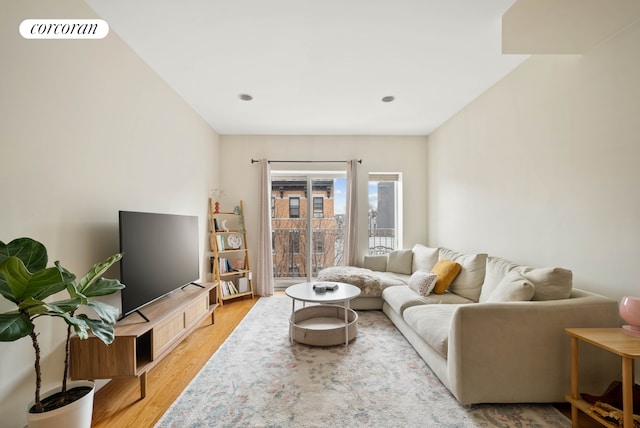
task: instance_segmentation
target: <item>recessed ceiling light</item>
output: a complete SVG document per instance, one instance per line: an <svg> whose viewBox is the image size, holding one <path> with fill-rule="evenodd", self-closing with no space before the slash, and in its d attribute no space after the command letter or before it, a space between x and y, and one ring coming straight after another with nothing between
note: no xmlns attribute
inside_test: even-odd
<svg viewBox="0 0 640 428"><path fill-rule="evenodd" d="M250 101L254 98L251 95L247 94L240 94L239 97L241 100L246 101Z"/></svg>
<svg viewBox="0 0 640 428"><path fill-rule="evenodd" d="M393 96L384 96L381 100L383 101L381 102L387 102L385 103L391 102L395 100L395 97Z"/></svg>

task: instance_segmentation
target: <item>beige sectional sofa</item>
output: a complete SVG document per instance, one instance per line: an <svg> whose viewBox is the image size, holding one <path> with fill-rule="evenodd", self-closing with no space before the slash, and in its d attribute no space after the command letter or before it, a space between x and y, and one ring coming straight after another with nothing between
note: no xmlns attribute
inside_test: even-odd
<svg viewBox="0 0 640 428"><path fill-rule="evenodd" d="M348 282L360 287L364 293L351 303L354 309L382 309L461 404L485 403L562 402L570 389L570 338L563 330L568 327L616 327L620 325L617 301L572 287L572 272L561 268L532 268L485 254L466 254L442 248L431 248L417 244L410 250L395 251L387 255L366 257L363 267L329 268L320 273L319 280ZM601 393L611 381L620 377L620 362L615 356L585 343L580 349L580 391ZM460 271L444 294L421 294L409 285L415 272L430 272L440 259L452 260L461 266Z"/></svg>

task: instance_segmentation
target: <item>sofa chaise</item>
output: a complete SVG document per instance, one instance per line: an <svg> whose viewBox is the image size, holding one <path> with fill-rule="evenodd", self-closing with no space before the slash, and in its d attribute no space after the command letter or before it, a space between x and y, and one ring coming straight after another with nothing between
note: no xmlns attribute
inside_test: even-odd
<svg viewBox="0 0 640 428"><path fill-rule="evenodd" d="M358 310L381 309L461 404L487 403L562 402L570 389L571 358L570 339L564 330L569 327L620 327L617 301L572 287L572 271L560 268L533 268L483 254L466 254L443 248L431 248L419 244L408 250L397 250L383 256L366 256L362 267L339 267L327 268L319 273L318 280L346 282L361 287L362 295L351 302L351 307ZM614 355L584 343L580 349L579 381L581 392L600 392L613 380L620 377L620 362ZM459 269L444 291L425 286L425 278L435 279L436 288L443 277L429 274L444 263Z"/></svg>

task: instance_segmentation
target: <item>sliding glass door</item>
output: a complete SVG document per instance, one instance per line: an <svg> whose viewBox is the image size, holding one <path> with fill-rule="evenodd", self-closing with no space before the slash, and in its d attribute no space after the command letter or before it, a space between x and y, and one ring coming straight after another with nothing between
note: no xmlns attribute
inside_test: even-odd
<svg viewBox="0 0 640 428"><path fill-rule="evenodd" d="M275 288L283 288L294 283L314 280L321 269L344 264L344 236L346 201L346 173L338 172L299 171L272 171L271 184L272 249L273 257Z"/></svg>

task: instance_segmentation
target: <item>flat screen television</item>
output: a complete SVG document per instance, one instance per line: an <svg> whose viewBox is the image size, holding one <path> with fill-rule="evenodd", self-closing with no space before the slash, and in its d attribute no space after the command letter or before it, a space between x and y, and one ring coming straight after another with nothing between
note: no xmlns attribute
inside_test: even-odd
<svg viewBox="0 0 640 428"><path fill-rule="evenodd" d="M122 317L126 316L135 311L142 312L141 307L199 279L199 248L198 217L194 216L124 211L119 211L119 228L120 250L123 254L120 264L121 281L126 287L121 291L122 301Z"/></svg>

